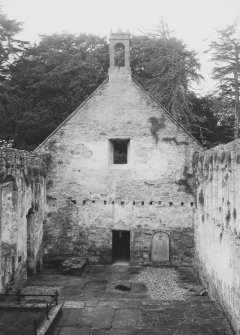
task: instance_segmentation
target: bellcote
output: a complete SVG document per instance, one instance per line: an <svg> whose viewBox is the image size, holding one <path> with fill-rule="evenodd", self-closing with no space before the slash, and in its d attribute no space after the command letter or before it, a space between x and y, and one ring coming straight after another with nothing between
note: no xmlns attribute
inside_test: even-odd
<svg viewBox="0 0 240 335"><path fill-rule="evenodd" d="M109 74L116 70L124 70L124 72L126 72L130 73L130 34L128 30L124 32L119 28L116 33L110 32L110 36L109 40L110 44L110 63Z"/></svg>

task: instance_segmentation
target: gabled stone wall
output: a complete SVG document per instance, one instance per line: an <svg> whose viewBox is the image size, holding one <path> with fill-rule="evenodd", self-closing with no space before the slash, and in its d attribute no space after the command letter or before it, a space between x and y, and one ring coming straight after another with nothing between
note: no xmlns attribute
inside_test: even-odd
<svg viewBox="0 0 240 335"><path fill-rule="evenodd" d="M194 160L194 170L196 181L196 199L197 209L195 215L195 265L200 276L208 287L211 295L218 298L238 334L240 333L240 224L240 139L225 145L221 145L197 155Z"/></svg>
<svg viewBox="0 0 240 335"><path fill-rule="evenodd" d="M191 265L193 258L193 218L194 202L192 186L192 157L194 152L201 149L197 142L188 134L136 83L132 80L130 71L125 68L115 68L110 70L109 79L38 148L37 152L44 155L49 167L47 182L47 216L44 237L45 258L68 257L72 255L87 257L91 263L112 263L112 238L113 230L130 230L130 260L132 264L151 264L151 246L154 233L161 231L169 234L170 242L170 262L172 266ZM112 153L110 149L112 139L129 139L128 164L113 165L111 158Z"/></svg>
<svg viewBox="0 0 240 335"><path fill-rule="evenodd" d="M27 271L34 273L36 272L37 267L41 268L42 258L42 243L44 214L45 194L45 171L44 166L40 158L35 154L13 149L0 149L0 248L0 266L1 270L0 274L0 290L3 291L16 288L24 283L27 277Z"/></svg>

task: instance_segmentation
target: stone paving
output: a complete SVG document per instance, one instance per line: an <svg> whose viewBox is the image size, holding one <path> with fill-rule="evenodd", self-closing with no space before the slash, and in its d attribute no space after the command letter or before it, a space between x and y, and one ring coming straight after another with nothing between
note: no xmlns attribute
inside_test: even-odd
<svg viewBox="0 0 240 335"><path fill-rule="evenodd" d="M205 334L220 335L233 335L231 328L220 307L216 302L210 300L195 277L192 270L188 268L174 269L148 269L149 282L146 281L146 269L141 270L139 275L135 269L125 266L88 266L82 276L64 276L48 271L36 277L30 278L28 285L47 286L56 286L61 287L61 298L65 301L62 314L51 335L137 335L192 335L196 334L201 335ZM167 280L171 289L170 299L166 296L160 300L162 289L160 283L167 288ZM159 278L156 288L160 290L160 294L152 295L154 281L150 276L156 278L156 272ZM115 288L120 285L120 291Z"/></svg>

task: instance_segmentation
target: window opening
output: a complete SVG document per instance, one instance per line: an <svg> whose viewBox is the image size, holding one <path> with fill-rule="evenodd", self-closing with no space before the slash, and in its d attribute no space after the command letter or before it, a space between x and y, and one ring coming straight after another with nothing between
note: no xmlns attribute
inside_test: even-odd
<svg viewBox="0 0 240 335"><path fill-rule="evenodd" d="M117 139L115 140L111 140L113 148L113 164L127 164L128 162L128 150L129 140L123 140Z"/></svg>

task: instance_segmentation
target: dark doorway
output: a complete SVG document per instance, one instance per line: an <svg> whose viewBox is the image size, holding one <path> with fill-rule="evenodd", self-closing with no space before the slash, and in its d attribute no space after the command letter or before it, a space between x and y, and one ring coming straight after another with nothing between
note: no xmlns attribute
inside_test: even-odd
<svg viewBox="0 0 240 335"><path fill-rule="evenodd" d="M130 231L120 230L113 230L112 233L112 258L113 262L116 261L129 261L130 259Z"/></svg>

